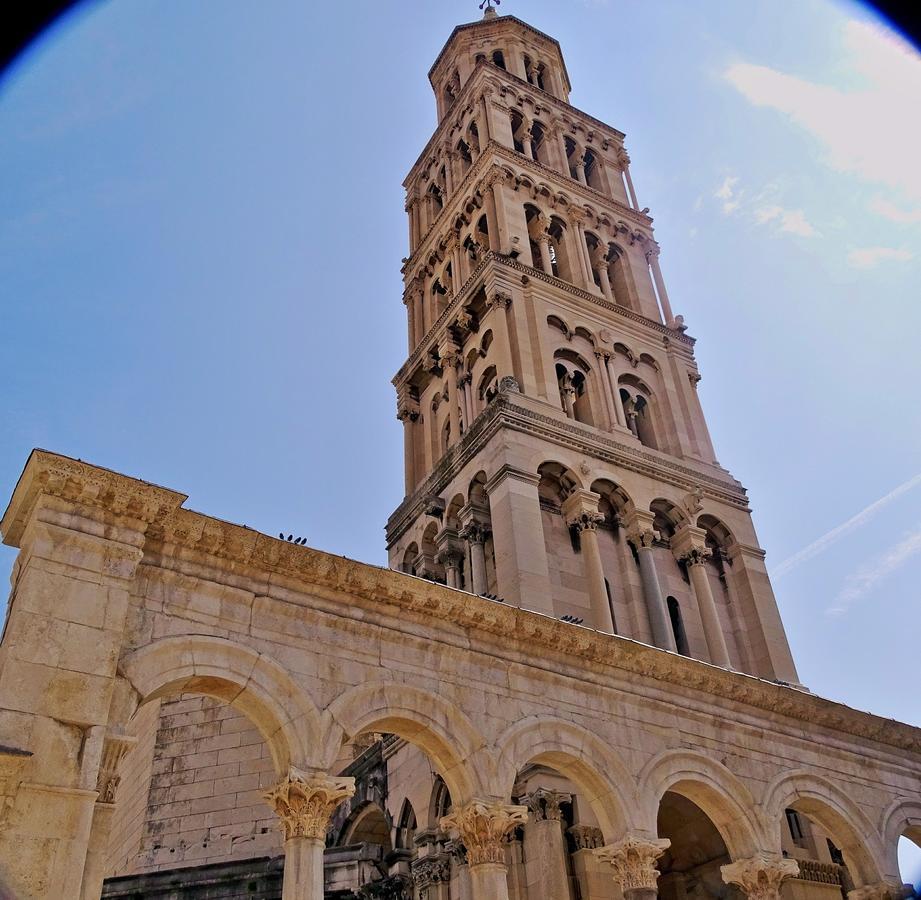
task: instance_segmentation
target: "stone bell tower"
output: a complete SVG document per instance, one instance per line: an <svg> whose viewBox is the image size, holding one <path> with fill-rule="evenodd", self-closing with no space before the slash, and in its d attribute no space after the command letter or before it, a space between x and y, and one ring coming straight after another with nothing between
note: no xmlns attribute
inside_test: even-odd
<svg viewBox="0 0 921 900"><path fill-rule="evenodd" d="M428 74L437 100L438 126L405 180L410 248L404 267L409 356L394 378L405 441L405 498L386 525L391 567L515 605L770 679L798 682L742 486L717 463L698 395L694 341L670 306L648 209L639 208L621 132L569 104L570 81L558 42L522 21L489 8L481 21L456 27Z"/></svg>

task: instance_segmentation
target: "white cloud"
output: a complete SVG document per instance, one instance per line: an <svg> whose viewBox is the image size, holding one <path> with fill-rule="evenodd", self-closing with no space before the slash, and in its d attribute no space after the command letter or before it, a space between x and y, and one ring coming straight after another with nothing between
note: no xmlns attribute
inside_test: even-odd
<svg viewBox="0 0 921 900"><path fill-rule="evenodd" d="M776 578L781 577L802 563L818 555L849 533L870 521L877 513L904 494L921 484L921 472L861 510L842 524L834 528L795 554L782 561L772 572Z"/></svg>
<svg viewBox="0 0 921 900"><path fill-rule="evenodd" d="M739 62L727 68L723 77L754 105L777 109L822 142L829 165L840 171L853 173L868 181L884 184L921 201L921 116L915 114L921 103L921 57L910 46L894 35L862 22L851 20L844 27L843 41L851 61L852 71L864 81L862 87L845 89L826 84L817 83L765 66Z"/></svg>
<svg viewBox="0 0 921 900"><path fill-rule="evenodd" d="M902 224L908 224L921 223L921 207L909 209L905 209L879 196L875 196L870 202L869 207L871 211L894 222Z"/></svg>
<svg viewBox="0 0 921 900"><path fill-rule="evenodd" d="M784 211L782 207L777 205L768 205L770 206L760 207L754 211L754 217L757 224L766 224L778 218Z"/></svg>
<svg viewBox="0 0 921 900"><path fill-rule="evenodd" d="M729 215L733 213L739 208L744 191L737 191L736 186L740 180L737 176L726 176L724 180L714 193L714 197L722 201L721 207L724 214Z"/></svg>
<svg viewBox="0 0 921 900"><path fill-rule="evenodd" d="M843 615L855 603L871 591L876 585L903 565L916 554L921 553L921 527L904 537L898 544L861 567L847 577L845 585L836 598L834 605L825 610L828 615Z"/></svg>
<svg viewBox="0 0 921 900"><path fill-rule="evenodd" d="M806 218L802 210L785 210L782 214L780 225L780 230L786 232L798 235L804 237L810 237L819 236L819 233Z"/></svg>
<svg viewBox="0 0 921 900"><path fill-rule="evenodd" d="M910 251L902 248L897 248L879 246L875 247L856 248L851 250L848 255L848 261L852 267L862 269L873 268L883 261L888 260L904 262L912 259L913 255Z"/></svg>

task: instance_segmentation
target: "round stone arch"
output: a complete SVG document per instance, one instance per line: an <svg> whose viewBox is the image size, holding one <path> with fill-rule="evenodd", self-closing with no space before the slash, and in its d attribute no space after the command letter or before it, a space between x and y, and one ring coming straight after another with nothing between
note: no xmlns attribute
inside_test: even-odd
<svg viewBox="0 0 921 900"><path fill-rule="evenodd" d="M858 806L838 787L825 777L806 770L796 770L778 775L766 788L762 805L764 825L778 840L780 825L786 808L794 808L812 819L835 840L844 854L856 887L875 884L881 881L881 872L885 865L882 843L874 825Z"/></svg>
<svg viewBox="0 0 921 900"><path fill-rule="evenodd" d="M606 843L616 842L635 825L630 819L638 805L634 778L618 755L598 737L583 727L560 718L545 716L531 716L512 725L500 736L495 745L495 756L498 761L498 780L494 791L507 801L519 770L529 763L543 763L555 769L573 781L584 794L597 819Z"/></svg>
<svg viewBox="0 0 921 900"><path fill-rule="evenodd" d="M119 672L139 695L139 705L158 698L185 693L201 694L223 701L243 714L257 727L268 745L277 774L285 777L291 767L315 768L319 750L325 744L320 714L305 690L274 660L252 648L224 638L207 635L185 635L162 638L129 653L120 660Z"/></svg>
<svg viewBox="0 0 921 900"><path fill-rule="evenodd" d="M332 765L344 742L365 731L385 732L395 734L415 745L426 753L445 782L455 804L463 804L476 797L488 796L488 789L495 767L486 749L486 741L460 709L436 693L412 686L392 683L367 683L349 689L332 701L327 710L333 724L325 751L327 768Z"/></svg>
<svg viewBox="0 0 921 900"><path fill-rule="evenodd" d="M653 834L657 834L657 820L660 803L667 790L679 794L692 802L704 812L719 832L730 856L734 860L750 857L767 848L764 835L759 827L756 804L752 793L744 783L724 765L698 752L686 750L669 750L661 753L647 763L639 777L639 796L643 828Z"/></svg>
<svg viewBox="0 0 921 900"><path fill-rule="evenodd" d="M879 831L882 836L887 874L892 878L899 880L898 847L899 839L904 836L921 848L921 800L901 798L896 800L886 809L881 817Z"/></svg>

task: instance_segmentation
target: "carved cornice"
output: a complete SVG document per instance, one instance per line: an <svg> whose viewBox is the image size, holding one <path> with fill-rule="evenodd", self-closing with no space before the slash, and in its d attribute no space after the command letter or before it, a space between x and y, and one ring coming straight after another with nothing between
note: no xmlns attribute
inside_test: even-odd
<svg viewBox="0 0 921 900"><path fill-rule="evenodd" d="M353 795L355 791L355 779L351 777L332 778L324 775L314 776L291 767L288 777L264 794L266 801L280 818L285 841L298 836L322 842L325 838L331 815L339 803Z"/></svg>
<svg viewBox="0 0 921 900"><path fill-rule="evenodd" d="M31 454L0 523L4 543L16 546L39 496L61 498L77 508L86 507L132 521L136 529L143 532L152 525L163 522L188 499L187 495L77 460L35 448Z"/></svg>
<svg viewBox="0 0 921 900"><path fill-rule="evenodd" d="M737 884L750 900L779 900L781 884L787 879L795 877L799 871L799 863L793 859L774 859L761 856L755 856L735 861L720 867L723 880L728 884Z"/></svg>
<svg viewBox="0 0 921 900"><path fill-rule="evenodd" d="M570 662L582 658L603 671L612 669L679 687L683 691L698 691L710 698L743 704L765 712L775 719L784 718L921 755L921 729L883 718L779 684L727 670L614 635L601 634L586 627L576 628L550 617L464 593L398 573L281 540L189 510L179 510L156 527L148 528L144 550L147 565L163 565L181 556L189 560L196 556L213 570L226 568L219 560L232 559L235 584L245 577L269 584L276 578L289 578L307 597L320 593L341 607L341 616L350 616L357 602L378 610L387 604L402 615L414 615L429 623L444 621L468 630L465 647L474 647L478 635L508 641L510 635L536 652L545 647L545 658L561 653ZM109 494L117 508L123 508L124 497L136 490L146 497L146 483L80 462L88 480L103 479L119 489ZM42 470L58 471L73 461L42 451L31 456L19 484L46 485ZM23 515L20 505L27 497L17 495L10 509L15 519ZM104 497L97 499L100 518L111 512Z"/></svg>
<svg viewBox="0 0 921 900"><path fill-rule="evenodd" d="M421 513L424 498L443 493L457 473L504 427L540 437L602 462L668 482L685 491L700 486L705 495L743 510L748 510L744 487L730 478L722 479L687 467L677 458L654 453L646 448L620 443L613 433L602 433L569 419L562 419L536 412L517 402L515 392L501 392L475 420L459 442L449 450L422 484L400 504L388 520L387 535L389 544L395 542Z"/></svg>

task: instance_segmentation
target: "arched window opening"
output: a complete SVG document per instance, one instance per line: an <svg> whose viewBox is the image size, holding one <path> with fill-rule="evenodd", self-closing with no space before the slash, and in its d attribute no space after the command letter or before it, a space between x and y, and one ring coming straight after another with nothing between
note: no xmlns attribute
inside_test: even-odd
<svg viewBox="0 0 921 900"><path fill-rule="evenodd" d="M524 148L523 117L518 111L512 110L510 115L511 129L513 137L513 145L516 152L520 153L524 153Z"/></svg>
<svg viewBox="0 0 921 900"><path fill-rule="evenodd" d="M545 137L546 133L544 126L539 122L536 121L532 123L531 132L532 158L547 166L549 161L546 157Z"/></svg>
<svg viewBox="0 0 921 900"><path fill-rule="evenodd" d="M444 201L442 195L442 191L436 182L432 182L429 186L427 193L430 197L437 211L441 211L444 205Z"/></svg>
<svg viewBox="0 0 921 900"><path fill-rule="evenodd" d="M608 276L614 302L621 306L632 308L631 295L628 285L628 274L626 268L627 262L623 251L612 242L608 247L607 257L608 261Z"/></svg>
<svg viewBox="0 0 921 900"><path fill-rule="evenodd" d="M475 231L475 239L480 246L485 249L488 249L490 245L489 240L489 234L487 217L484 213L480 218L477 223Z"/></svg>
<svg viewBox="0 0 921 900"><path fill-rule="evenodd" d="M794 845L803 849L809 849L809 842L807 836L806 828L797 811L788 807L785 811L785 817L788 831Z"/></svg>
<svg viewBox="0 0 921 900"><path fill-rule="evenodd" d="M546 69L543 64L537 64L534 82L539 89L543 91L547 90L545 83L545 73Z"/></svg>
<svg viewBox="0 0 921 900"><path fill-rule="evenodd" d="M593 151L587 148L583 156L585 180L588 185L598 191L602 191L601 170L601 165Z"/></svg>
<svg viewBox="0 0 921 900"><path fill-rule="evenodd" d="M408 799L404 799L403 805L401 811L398 821L395 844L396 848L412 850L414 849L413 839L417 828L417 820L412 805Z"/></svg>
<svg viewBox="0 0 921 900"><path fill-rule="evenodd" d="M418 545L414 542L409 545L404 553L401 569L404 573L411 574L416 574L416 565L419 554Z"/></svg>
<svg viewBox="0 0 921 900"><path fill-rule="evenodd" d="M347 825L342 842L343 846L351 846L363 844L380 846L384 855L392 851L390 830L385 811L375 803L369 803L359 809L352 822Z"/></svg>
<svg viewBox="0 0 921 900"><path fill-rule="evenodd" d="M450 417L448 417L443 424L441 434L441 446L442 456L446 453L452 442L451 427Z"/></svg>
<svg viewBox="0 0 921 900"><path fill-rule="evenodd" d="M552 217L548 232L551 238L550 245L551 268L554 276L568 281L572 280L572 270L565 248L565 225L558 217Z"/></svg>
<svg viewBox="0 0 921 900"><path fill-rule="evenodd" d="M587 388L587 381L585 372L578 368L574 364L557 361L555 368L560 396L561 405L568 417L585 424L594 424Z"/></svg>
<svg viewBox="0 0 921 900"><path fill-rule="evenodd" d="M606 262L604 258L605 251L597 236L590 232L586 232L586 243L589 254L589 259L591 263L591 273L596 286L602 288L602 280L600 270L602 263Z"/></svg>
<svg viewBox="0 0 921 900"><path fill-rule="evenodd" d="M653 419L651 405L649 399L637 390L621 386L619 392L628 426L633 434L638 438L643 445L658 450L658 445L652 419Z"/></svg>
<svg viewBox="0 0 921 900"><path fill-rule="evenodd" d="M472 121L467 131L467 144L473 153L479 154L482 146L480 140L477 126L475 122Z"/></svg>
<svg viewBox="0 0 921 900"><path fill-rule="evenodd" d="M503 52L500 50L495 50L492 54L492 60L493 64L502 69L506 69L506 66Z"/></svg>
<svg viewBox="0 0 921 900"><path fill-rule="evenodd" d="M660 883L668 886L667 896L673 898L680 897L711 898L732 896L736 891L729 891L720 874L720 867L732 861L721 831L707 813L687 796L677 791L666 791L661 799L657 819L657 835L670 841L670 845L659 861Z"/></svg>
<svg viewBox="0 0 921 900"><path fill-rule="evenodd" d="M679 603L676 598L672 596L667 596L667 606L673 634L678 653L685 656L690 656L689 648Z"/></svg>
<svg viewBox="0 0 921 900"><path fill-rule="evenodd" d="M579 157L578 146L573 138L566 136L564 139L566 150L569 173L573 179L577 179L577 173L576 164Z"/></svg>
<svg viewBox="0 0 921 900"><path fill-rule="evenodd" d="M466 174L473 164L473 160L469 145L462 138L458 143L456 149L461 162L462 174Z"/></svg>
<svg viewBox="0 0 921 900"><path fill-rule="evenodd" d="M498 386L497 371L495 366L490 366L483 374L478 382L477 394L480 409L485 408L499 393Z"/></svg>
<svg viewBox="0 0 921 900"><path fill-rule="evenodd" d="M429 816L429 826L435 828L439 828L441 819L449 814L452 808L452 801L451 796L446 784L440 775L436 775L431 798Z"/></svg>

